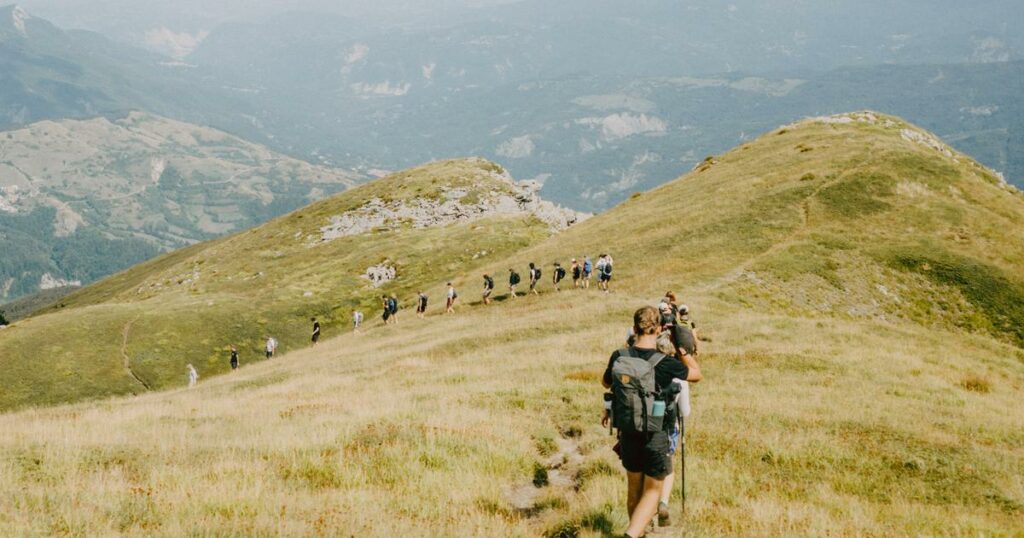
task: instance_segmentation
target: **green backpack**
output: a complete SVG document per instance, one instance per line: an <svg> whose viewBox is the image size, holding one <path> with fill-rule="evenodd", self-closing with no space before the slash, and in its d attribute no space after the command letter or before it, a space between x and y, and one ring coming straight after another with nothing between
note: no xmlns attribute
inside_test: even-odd
<svg viewBox="0 0 1024 538"><path fill-rule="evenodd" d="M659 416L654 416L654 405L661 391L656 382L655 371L658 364L667 357L664 353L657 352L648 360L633 356L630 347L618 351L619 356L612 367L612 406L613 426L623 433L650 433L662 431L664 426L664 413Z"/></svg>

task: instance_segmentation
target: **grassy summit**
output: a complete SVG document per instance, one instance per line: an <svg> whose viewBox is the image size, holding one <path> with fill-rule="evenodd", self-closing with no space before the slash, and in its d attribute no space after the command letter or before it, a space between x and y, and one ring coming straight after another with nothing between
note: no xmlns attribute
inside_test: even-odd
<svg viewBox="0 0 1024 538"><path fill-rule="evenodd" d="M457 315L403 320L399 327L374 327L201 383L200 388L8 414L0 418L0 527L7 534L278 535L606 536L625 526L624 480L607 432L598 425L601 396L598 380L609 353L622 343L632 310L674 288L694 310L705 338L701 361L707 381L695 386L688 444L689 501L685 529L696 535L1011 535L1022 532L1024 476L1024 349L1012 328L1022 265L1019 236L1024 200L962 155L933 148L924 133L892 117L860 115L801 122L710 160L692 173L552 238L518 246L459 269L460 296L469 301L483 271L497 272L532 261L544 264L609 251L616 257L615 294L567 290L490 306L464 305ZM74 308L96 313L136 291L143 280L121 279L73 297ZM145 304L171 304L186 291L162 292ZM448 275L426 275L435 296ZM315 235L316 226L296 223L296 231ZM138 274L159 274L157 262ZM203 248L229 248L227 240Z"/></svg>
<svg viewBox="0 0 1024 538"><path fill-rule="evenodd" d="M432 164L364 185L240 234L186 248L138 266L64 298L53 308L0 333L0 366L13 373L12 382L0 396L0 408L61 402L181 385L186 364L192 363L208 376L228 369L226 350L231 343L239 345L244 363L260 358L265 335L275 335L287 350L307 345L311 316L318 316L328 335L348 327L352 309L361 308L374 317L380 293L396 293L411 307L410 295L418 288L469 270L495 257L502 257L549 236L548 225L525 213L487 214L480 220L460 220L444 226L417 229L400 218L354 235L325 241L323 230L333 217L352 213L374 200L392 204L422 200L438 201L453 193L473 204L492 195L510 196L515 188L499 174L500 168L484 161L468 160ZM368 268L382 264L397 269L397 279L378 289L363 276Z"/></svg>

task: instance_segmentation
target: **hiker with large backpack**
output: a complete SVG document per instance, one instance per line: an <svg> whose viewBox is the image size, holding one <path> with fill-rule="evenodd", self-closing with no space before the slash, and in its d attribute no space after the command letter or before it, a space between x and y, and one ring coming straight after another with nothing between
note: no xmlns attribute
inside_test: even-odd
<svg viewBox="0 0 1024 538"><path fill-rule="evenodd" d="M510 274L509 279L510 298L513 299L517 298L516 288L521 281L521 277L514 269L510 268L509 271Z"/></svg>
<svg viewBox="0 0 1024 538"><path fill-rule="evenodd" d="M610 255L602 255L598 263L598 270L599 288L608 293L610 292L609 285L612 277L613 263Z"/></svg>
<svg viewBox="0 0 1024 538"><path fill-rule="evenodd" d="M309 320L313 323L313 329L311 337L311 341L313 346L317 346L319 340L321 335L321 327L319 321L314 317Z"/></svg>
<svg viewBox="0 0 1024 538"><path fill-rule="evenodd" d="M560 283L566 276L566 271L559 262L554 262L553 281L553 286L556 292L560 292Z"/></svg>
<svg viewBox="0 0 1024 538"><path fill-rule="evenodd" d="M589 289L590 281L593 270L593 265L589 256L585 256L584 259L582 271L582 287L585 289Z"/></svg>
<svg viewBox="0 0 1024 538"><path fill-rule="evenodd" d="M693 357L687 356L681 361L668 357L657 350L657 341L662 329L659 310L649 306L636 310L633 321L635 340L631 346L618 350L611 355L603 379L604 387L612 389L610 412L607 408L601 422L604 426L613 425L619 432L616 450L627 472L629 526L625 535L634 538L641 536L658 511L664 479L672 473L672 460L670 454L670 436L676 417L674 379L696 382L702 378L699 367Z"/></svg>
<svg viewBox="0 0 1024 538"><path fill-rule="evenodd" d="M688 354L696 356L699 352L699 345L696 330L696 324L689 319L689 311L686 305L679 306L677 296L669 290L659 306L662 316L663 329L669 333L665 338L670 336L676 347L685 350Z"/></svg>
<svg viewBox="0 0 1024 538"><path fill-rule="evenodd" d="M573 281L574 288L578 289L580 287L582 275L582 266L578 263L577 259L573 258L571 265L571 269Z"/></svg>
<svg viewBox="0 0 1024 538"><path fill-rule="evenodd" d="M537 284L541 277L541 269L531 262L529 265L529 291L536 295L540 295L536 288Z"/></svg>
<svg viewBox="0 0 1024 538"><path fill-rule="evenodd" d="M397 298L394 294L387 298L388 307L391 313L391 319L393 324L398 324L398 319L399 303Z"/></svg>

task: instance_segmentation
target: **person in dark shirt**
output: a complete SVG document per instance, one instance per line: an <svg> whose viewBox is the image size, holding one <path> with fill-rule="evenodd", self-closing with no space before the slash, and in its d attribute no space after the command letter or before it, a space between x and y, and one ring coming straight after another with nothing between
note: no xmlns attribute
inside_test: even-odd
<svg viewBox="0 0 1024 538"><path fill-rule="evenodd" d="M482 297L484 305L488 305L492 302L490 298L495 286L494 279L487 274L485 274L483 278L484 278L484 284Z"/></svg>
<svg viewBox="0 0 1024 538"><path fill-rule="evenodd" d="M428 303L428 296L421 290L418 295L417 313L418 317L422 319L424 318Z"/></svg>
<svg viewBox="0 0 1024 538"><path fill-rule="evenodd" d="M231 345L230 348L231 352L230 357L230 365L232 370L237 370L239 366L239 359L237 349L235 345Z"/></svg>
<svg viewBox="0 0 1024 538"><path fill-rule="evenodd" d="M509 271L510 274L509 279L509 295L511 299L515 299L517 297L516 286L520 283L521 277L514 269L510 268Z"/></svg>
<svg viewBox="0 0 1024 538"><path fill-rule="evenodd" d="M675 411L666 411L665 430L652 433L619 434L619 456L627 472L628 495L627 506L631 520L625 536L639 537L657 513L664 479L672 473L672 460L669 454L670 444L668 428L675 422ZM657 308L648 306L635 312L633 332L636 338L629 350L630 355L649 360L657 354L657 338L662 329L660 313ZM668 357L660 361L655 369L655 381L659 389L669 387L674 379L696 382L702 379L700 368L692 356L684 355L681 361ZM612 369L622 350L612 353L602 380L606 389L612 386ZM606 412L602 420L602 426L607 427L611 417Z"/></svg>
<svg viewBox="0 0 1024 538"><path fill-rule="evenodd" d="M560 291L560 283L566 276L566 271L559 262L555 262L554 265L553 275L552 278L553 286L556 292Z"/></svg>
<svg viewBox="0 0 1024 538"><path fill-rule="evenodd" d="M320 323L318 321L316 317L310 319L313 323L313 330L312 334L311 339L313 346L317 345L320 337L321 331Z"/></svg>
<svg viewBox="0 0 1024 538"><path fill-rule="evenodd" d="M390 325L391 321L392 309L391 309L389 297L386 294L381 296L382 318L385 325Z"/></svg>

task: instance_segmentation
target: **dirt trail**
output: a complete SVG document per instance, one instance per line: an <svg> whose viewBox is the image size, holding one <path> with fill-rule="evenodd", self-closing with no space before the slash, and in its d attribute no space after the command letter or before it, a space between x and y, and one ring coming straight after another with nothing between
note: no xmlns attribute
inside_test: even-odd
<svg viewBox="0 0 1024 538"><path fill-rule="evenodd" d="M127 352L128 339L130 335L131 327L140 318L136 316L136 318L126 323L122 331L122 338L121 352L123 359L123 364L125 369L129 374L133 378L148 391L152 391L152 387L142 379L131 369L130 358Z"/></svg>
<svg viewBox="0 0 1024 538"><path fill-rule="evenodd" d="M561 436L556 441L558 449L550 456L543 461L543 471L536 473L543 475L544 479L539 481L537 476L533 482L510 487L506 492L506 499L515 511L525 518L532 518L540 514L543 509L537 506L537 502L544 493L546 498L552 494L560 496L572 493L579 487L579 472L585 459L579 448L577 440L573 437Z"/></svg>

